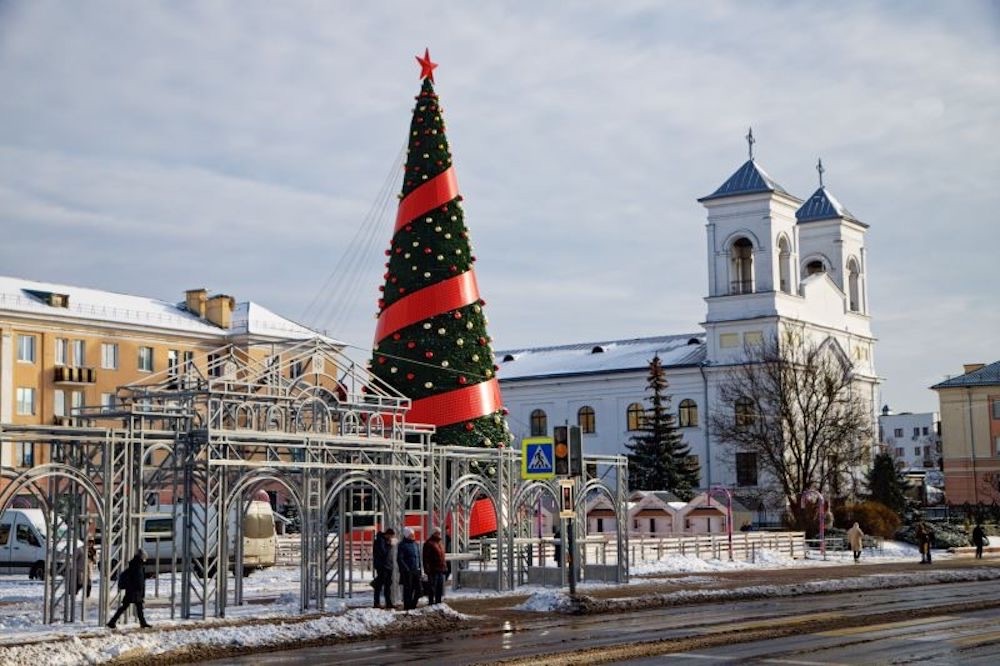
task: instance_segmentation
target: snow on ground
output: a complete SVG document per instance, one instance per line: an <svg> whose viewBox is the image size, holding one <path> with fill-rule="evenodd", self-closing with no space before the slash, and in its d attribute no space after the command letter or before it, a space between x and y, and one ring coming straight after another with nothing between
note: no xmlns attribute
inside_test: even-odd
<svg viewBox="0 0 1000 666"><path fill-rule="evenodd" d="M158 654L195 644L258 646L298 642L326 636L365 636L419 613L446 615L451 622L466 619L445 606L403 613L371 609L372 594L367 575L356 571L352 585L353 596L346 599L327 597L325 613L299 611L300 569L296 566L280 566L254 573L244 581L244 594L249 603L242 606L227 606L225 619L185 620L170 617L171 573L147 582L146 616L155 629L138 631L134 620L120 623L117 632L97 626L96 588L86 614L87 623L42 625L42 582L28 580L24 575L0 576L0 664L34 666L102 663L124 655ZM851 562L850 554L831 553L824 562L817 551L810 552L810 559L792 559L779 553L758 552L754 562L701 559L671 554L658 561L636 564L631 571L633 582L643 582L638 576L693 573L700 574L748 569L819 568ZM769 596L904 585L966 579L972 572L929 569L912 573L864 575L838 580L823 580L821 571L814 582L793 586L761 586L739 590L750 596ZM535 612L568 612L575 605L562 590L529 586L501 593L473 588L457 590L446 589L446 600L520 594L532 595L517 609ZM658 596L660 603L719 599L725 591L690 589L712 581L712 576L683 576L684 583L689 589ZM865 551L860 564L919 561L916 547L887 541L880 552ZM582 583L576 587L581 594L604 585ZM951 555L935 552L935 561L946 561ZM1000 569L990 569L998 578Z"/></svg>

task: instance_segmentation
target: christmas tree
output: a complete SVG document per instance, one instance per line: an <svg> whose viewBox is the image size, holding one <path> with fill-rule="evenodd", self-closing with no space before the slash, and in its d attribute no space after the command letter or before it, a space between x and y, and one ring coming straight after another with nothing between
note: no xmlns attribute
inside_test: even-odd
<svg viewBox="0 0 1000 666"><path fill-rule="evenodd" d="M641 434L633 437L626 445L628 449L630 487L634 490L668 490L684 501L690 500L699 484L699 468L691 463L690 448L683 443L670 408L671 396L666 394L668 382L659 357L655 355L650 363L647 384L650 406L646 411L640 428Z"/></svg>
<svg viewBox="0 0 1000 666"><path fill-rule="evenodd" d="M511 439L496 377L491 340L473 268L475 260L466 225L439 99L434 89L433 70L436 66L426 50L423 58L416 57L421 66L422 87L413 110L402 189L393 238L388 250L372 359L372 372L414 401L408 421L437 425L436 442L442 445L493 447L506 445Z"/></svg>

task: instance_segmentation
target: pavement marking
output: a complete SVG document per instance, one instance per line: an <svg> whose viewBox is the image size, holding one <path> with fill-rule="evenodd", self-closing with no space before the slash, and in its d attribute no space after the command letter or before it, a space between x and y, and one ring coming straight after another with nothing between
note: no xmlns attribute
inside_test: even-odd
<svg viewBox="0 0 1000 666"><path fill-rule="evenodd" d="M698 660L725 661L732 661L737 659L734 657L712 655L705 655L694 653L662 653L664 654L652 655L650 656L663 657L680 658Z"/></svg>
<svg viewBox="0 0 1000 666"><path fill-rule="evenodd" d="M986 644L1000 641L1000 631L997 631L989 633L983 634L977 634L953 639L949 642L960 647L970 647L982 644Z"/></svg>
<svg viewBox="0 0 1000 666"><path fill-rule="evenodd" d="M832 662L826 661L822 662L797 660L779 659L765 659L760 661L763 663L784 664L802 666L851 666L853 665L837 662Z"/></svg>
<svg viewBox="0 0 1000 666"><path fill-rule="evenodd" d="M861 626L842 629L819 632L815 632L818 636L839 637L897 629L937 623L947 621L953 621L959 619L955 616L933 616L935 617L920 618L912 620Z"/></svg>
<svg viewBox="0 0 1000 666"><path fill-rule="evenodd" d="M707 629L701 635L708 635L720 633L729 633L735 631L747 631L807 623L818 621L843 619L845 615L841 612L821 612L790 616L779 617L763 620L751 620L742 622L717 625Z"/></svg>

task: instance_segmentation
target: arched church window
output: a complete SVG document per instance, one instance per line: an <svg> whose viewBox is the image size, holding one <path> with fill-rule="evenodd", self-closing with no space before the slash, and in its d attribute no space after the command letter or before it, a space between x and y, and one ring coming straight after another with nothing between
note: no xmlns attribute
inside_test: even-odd
<svg viewBox="0 0 1000 666"><path fill-rule="evenodd" d="M779 260L779 290L785 293L792 293L791 276L791 255L789 243L787 238L783 236L778 240Z"/></svg>
<svg viewBox="0 0 1000 666"><path fill-rule="evenodd" d="M536 409L530 413L530 430L531 436L545 436L547 433L547 416L544 410Z"/></svg>
<svg viewBox="0 0 1000 666"><path fill-rule="evenodd" d="M596 430L596 417L594 409L589 406L583 406L578 411L577 420L578 418L578 424L581 429L582 433L594 433Z"/></svg>
<svg viewBox="0 0 1000 666"><path fill-rule="evenodd" d="M636 431L641 429L644 425L645 409L641 403L630 403L627 408L627 429L630 431Z"/></svg>
<svg viewBox="0 0 1000 666"><path fill-rule="evenodd" d="M693 427L698 425L698 410L697 405L692 399L684 399L679 403L678 418L679 427Z"/></svg>
<svg viewBox="0 0 1000 666"><path fill-rule="evenodd" d="M806 272L807 276L819 273L825 273L826 271L822 261L820 260L814 260L807 263L806 268Z"/></svg>
<svg viewBox="0 0 1000 666"><path fill-rule="evenodd" d="M753 293L753 245L749 239L742 237L734 242L730 251L731 265L731 294L744 294Z"/></svg>
<svg viewBox="0 0 1000 666"><path fill-rule="evenodd" d="M848 261L848 284L849 306L850 311L856 312L860 312L860 290L859 277L860 271L857 263L853 258Z"/></svg>

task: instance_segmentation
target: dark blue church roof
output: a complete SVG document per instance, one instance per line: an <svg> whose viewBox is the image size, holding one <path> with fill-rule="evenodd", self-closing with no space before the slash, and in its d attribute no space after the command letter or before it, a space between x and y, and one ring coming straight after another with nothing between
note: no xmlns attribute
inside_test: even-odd
<svg viewBox="0 0 1000 666"><path fill-rule="evenodd" d="M796 212L796 218L798 222L806 222L833 219L847 219L867 227L851 214L825 187L821 186Z"/></svg>
<svg viewBox="0 0 1000 666"><path fill-rule="evenodd" d="M769 176L754 160L750 159L746 162L713 193L698 200L701 202L730 196L769 192L774 192L783 194L787 196L792 196Z"/></svg>

